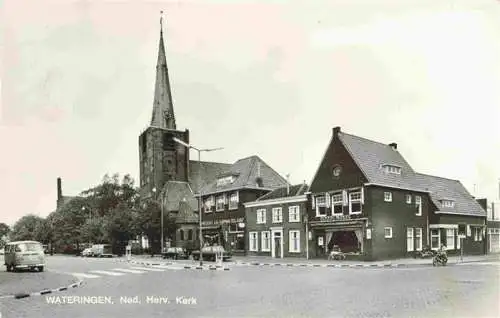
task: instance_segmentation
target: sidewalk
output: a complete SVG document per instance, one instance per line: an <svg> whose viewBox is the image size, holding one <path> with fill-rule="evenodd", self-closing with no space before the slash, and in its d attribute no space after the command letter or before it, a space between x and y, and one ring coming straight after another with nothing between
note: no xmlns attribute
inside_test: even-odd
<svg viewBox="0 0 500 318"><path fill-rule="evenodd" d="M289 266L293 265L298 266L323 266L330 265L362 267L392 267L405 266L428 265L432 265L432 258L422 259L417 259L409 258L380 261L341 261L335 260L313 259L308 260L304 258L285 258L281 259L262 256L250 256L242 257L235 256L231 260L237 264L262 265L282 265ZM462 261L460 260L460 256L450 256L448 259L448 264L466 263L488 261L500 261L500 255L488 255L464 256Z"/></svg>

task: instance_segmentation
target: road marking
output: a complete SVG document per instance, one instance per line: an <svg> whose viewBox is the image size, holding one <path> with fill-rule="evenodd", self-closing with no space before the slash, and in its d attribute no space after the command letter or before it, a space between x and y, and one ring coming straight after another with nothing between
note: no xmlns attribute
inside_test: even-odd
<svg viewBox="0 0 500 318"><path fill-rule="evenodd" d="M98 270L94 270L89 272L93 273L106 275L113 276L121 276L126 274L123 273L119 273L107 271Z"/></svg>
<svg viewBox="0 0 500 318"><path fill-rule="evenodd" d="M122 272L138 274L145 273L145 271L136 270L130 269L119 268L115 268L115 269L112 270L114 271L118 271Z"/></svg>
<svg viewBox="0 0 500 318"><path fill-rule="evenodd" d="M83 273L70 273L71 275L81 278L98 278L101 276L89 274Z"/></svg>
<svg viewBox="0 0 500 318"><path fill-rule="evenodd" d="M130 267L133 269L148 271L158 271L156 272L160 271L162 272L165 270L157 268L145 267Z"/></svg>

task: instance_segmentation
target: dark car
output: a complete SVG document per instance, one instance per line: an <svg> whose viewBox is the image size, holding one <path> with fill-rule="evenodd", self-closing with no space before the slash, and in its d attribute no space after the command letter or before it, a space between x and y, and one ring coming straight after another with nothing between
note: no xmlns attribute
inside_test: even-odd
<svg viewBox="0 0 500 318"><path fill-rule="evenodd" d="M224 261L228 260L232 257L231 253L227 252L222 246L210 246L206 247L202 247L202 254L203 260L211 261L215 261L216 259L217 254L221 254ZM192 252L193 258L195 260L199 260L200 258L200 251L198 250Z"/></svg>
<svg viewBox="0 0 500 318"><path fill-rule="evenodd" d="M187 259L188 257L188 255L187 250L181 247L169 247L171 248L167 248L162 254L162 255L164 259L168 258L175 259Z"/></svg>

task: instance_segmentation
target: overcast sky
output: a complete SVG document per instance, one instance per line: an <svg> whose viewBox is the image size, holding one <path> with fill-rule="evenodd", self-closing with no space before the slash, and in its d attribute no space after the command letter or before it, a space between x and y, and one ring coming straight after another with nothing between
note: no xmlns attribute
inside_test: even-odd
<svg viewBox="0 0 500 318"><path fill-rule="evenodd" d="M303 1L282 1L285 5L270 1L249 5L239 1L224 1L233 5L218 4L214 1L88 1L50 0L38 1L0 0L0 73L1 77L0 122L0 222L11 224L25 214L32 213L45 216L56 208L56 177L62 177L64 195L74 195L100 181L105 173L130 173L138 181L138 134L150 124L159 32L159 10L166 10L166 47L178 129L190 128L192 144L202 147L226 147L223 151L205 154L204 160L228 162L256 154L283 175L290 173L292 182L310 182L331 137L333 127L341 126L343 131L385 143L397 142L400 151L416 171L461 180L471 193L490 199L498 199L500 170L500 13L497 1L411 1L334 1L303 5Z"/></svg>

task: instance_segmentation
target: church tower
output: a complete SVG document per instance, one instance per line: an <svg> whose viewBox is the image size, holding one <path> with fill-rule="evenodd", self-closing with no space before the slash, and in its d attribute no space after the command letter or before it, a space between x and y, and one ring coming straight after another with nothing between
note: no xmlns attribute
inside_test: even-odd
<svg viewBox="0 0 500 318"><path fill-rule="evenodd" d="M189 144L189 130L181 131L177 130L173 105L172 93L168 71L163 34L163 15L160 20L160 34L157 63L156 68L156 76L152 116L149 127L139 136L139 146L140 180L141 192L151 194L155 187L159 192L168 181L179 181L188 182L189 172L189 150L174 141L174 137L183 141Z"/></svg>

